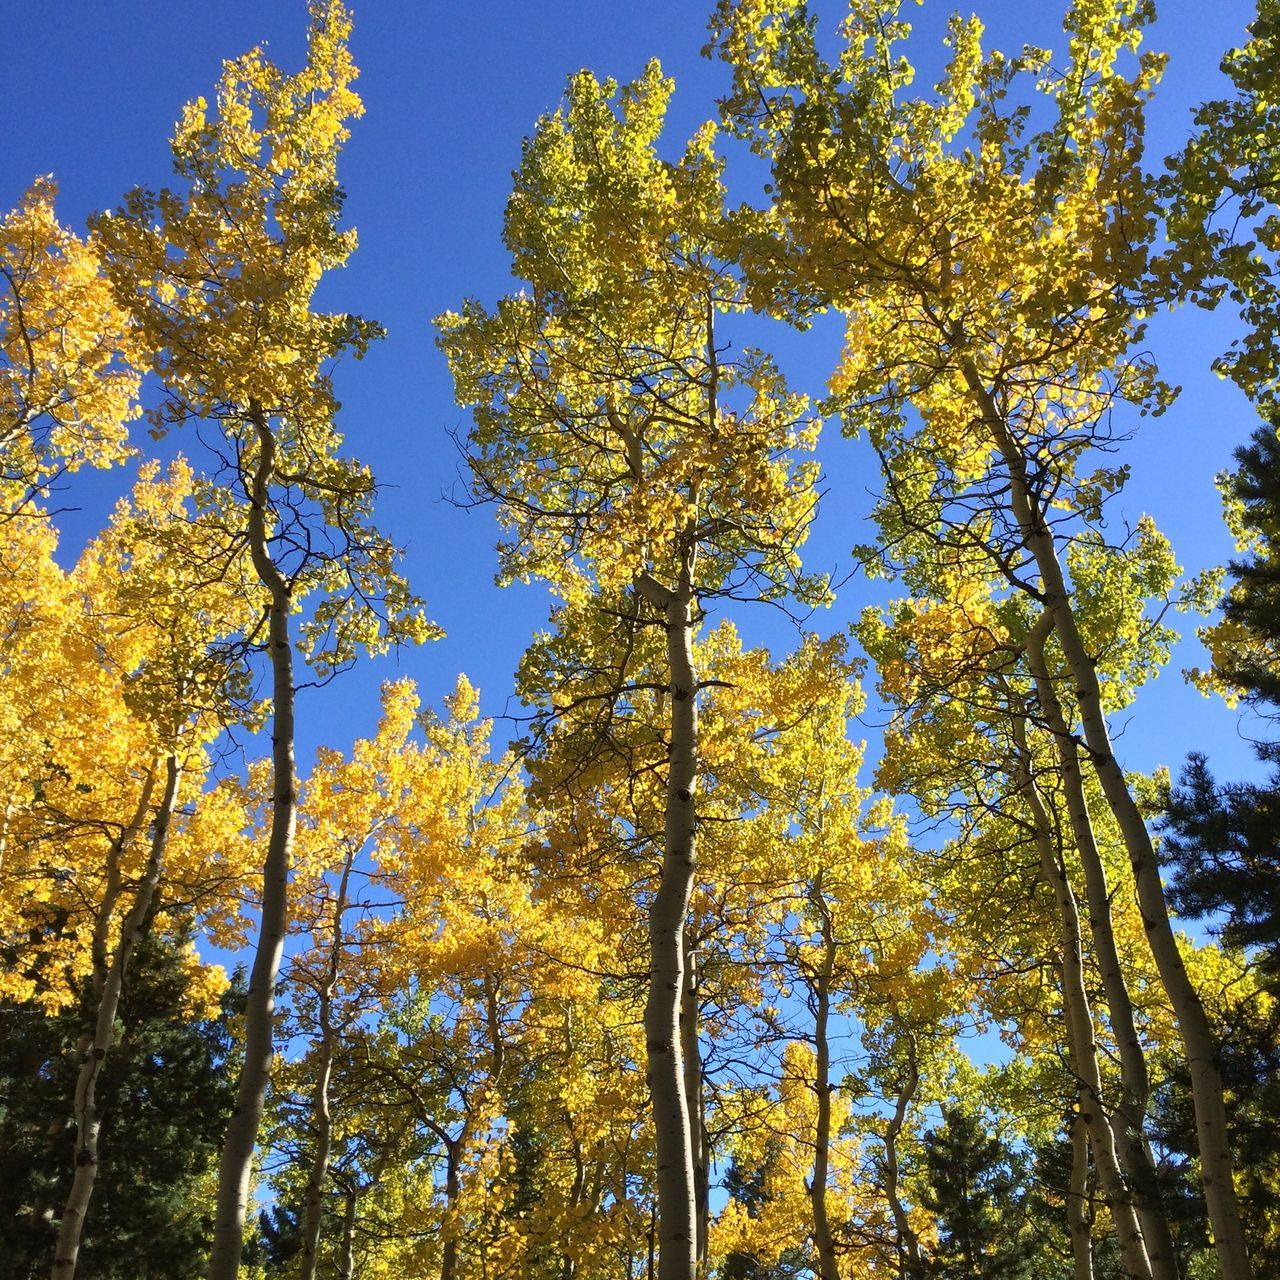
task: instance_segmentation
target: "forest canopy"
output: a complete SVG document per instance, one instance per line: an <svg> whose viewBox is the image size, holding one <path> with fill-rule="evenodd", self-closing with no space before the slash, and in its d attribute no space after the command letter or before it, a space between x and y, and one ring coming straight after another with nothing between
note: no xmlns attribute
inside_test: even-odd
<svg viewBox="0 0 1280 1280"><path fill-rule="evenodd" d="M1234 48L1157 21L1156 0L1059 0L1042 15L952 15L906 0L720 0L672 68L634 46L635 75L554 63L564 89L505 139L481 110L457 129L515 159L504 202L458 172L456 198L503 263L498 278L442 238L356 240L357 159L367 111L397 111L386 32L356 70L366 5L299 0L285 9L306 47L230 49L214 81L185 86L165 168L143 166L96 212L66 213L68 174L24 173L0 223L0 1280L320 1280L1254 1280L1280 1271L1280 489L1280 4L1259 0ZM449 386L412 407L366 375L386 348ZM405 346L354 265L367 252L414 298ZM1221 68L1203 96L1166 102L1193 44ZM414 275L424 251L463 283L440 299ZM419 181L402 132L384 192Z"/></svg>

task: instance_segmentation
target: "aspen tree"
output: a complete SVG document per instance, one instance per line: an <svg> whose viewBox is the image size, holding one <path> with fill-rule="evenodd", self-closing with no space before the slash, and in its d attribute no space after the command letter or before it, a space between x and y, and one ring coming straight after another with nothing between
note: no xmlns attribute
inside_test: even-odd
<svg viewBox="0 0 1280 1280"><path fill-rule="evenodd" d="M53 210L57 186L48 176L34 182L18 206L0 219L0 518L40 514L34 502L56 476L86 466L105 467L122 461L129 453L128 424L138 414L138 358L128 314L115 300L94 238L82 239L58 223Z"/></svg>
<svg viewBox="0 0 1280 1280"><path fill-rule="evenodd" d="M1016 900L1035 914L1033 886L1039 878L1054 889L1060 922L1053 950L1066 958L1057 967L1071 1061L1080 1080L1090 1083L1082 1113L1089 1117L1093 1146L1112 1155L1099 1158L1109 1200L1137 1203L1147 1263L1130 1247L1134 1273L1177 1274L1171 1234L1155 1188L1154 1168L1146 1142L1145 1054L1128 985L1148 982L1148 973L1122 964L1118 940L1122 926L1131 937L1138 922L1103 890L1109 874L1088 807L1097 800L1062 750L1061 706L1045 673L1045 642L1052 624L1043 613L1028 627L1020 596L992 599L997 586L956 570L964 559L960 544L910 540L917 595L884 611L868 610L858 631L881 671L881 691L893 710L881 780L918 798L928 814L964 815L950 852L977 867L977 895L994 893L987 875L1009 877L1019 844L1030 841L1037 851ZM1081 598L1092 606L1092 638L1123 634L1124 642L1102 644L1098 669L1114 706L1122 706L1135 688L1160 669L1172 632L1147 614L1147 600L1154 595L1157 611L1174 590L1178 571L1163 540L1147 525L1131 547L1117 551L1085 537L1073 551L1073 572ZM1121 1065L1121 1086L1103 1089L1092 1014L1087 1007L1084 964L1095 959L1102 974L1106 1013ZM1089 896L1091 952L1084 952L1074 888L1082 869ZM1065 820L1074 848L1058 850L1058 814ZM1032 954L1040 943L1024 926L1018 930ZM1019 1020L1022 1034L1035 1039L1025 1016ZM968 929L981 937L987 929L976 921ZM1115 1136L1096 1127L1108 1118Z"/></svg>
<svg viewBox="0 0 1280 1280"><path fill-rule="evenodd" d="M161 893L182 782L197 783L209 772L208 747L228 725L242 719L245 672L236 648L228 643L250 621L253 605L244 590L245 565L232 555L210 583L203 576L222 557L218 533L191 511L194 487L190 469L180 461L163 477L150 465L129 501L118 505L109 529L87 551L74 573L90 611L100 616L103 639L96 660L115 668L121 679L121 697L140 724L149 755L136 810L108 851L106 888L97 909L93 947L94 1023L82 1038L74 1107L77 1131L75 1176L61 1219L52 1273L56 1280L69 1280L75 1273L80 1240L96 1177L101 1118L95 1100L97 1082L111 1048L129 963ZM129 847L136 843L149 847L145 861L138 867Z"/></svg>
<svg viewBox="0 0 1280 1280"><path fill-rule="evenodd" d="M501 547L504 577L544 576L580 618L596 591L603 607L620 615L612 690L602 685L589 695L607 707L634 691L627 651L635 633L659 628L667 642L656 682L666 693L668 749L660 874L648 908L651 976L645 1018L658 1176L658 1263L661 1280L691 1279L698 1265L697 1188L679 1018L685 975L685 930L697 859L698 699L706 677L696 669L692 641L706 600L722 590L778 594L797 578L796 550L814 510L814 469L794 458L813 443L815 430L768 360L754 353L731 361L717 319L738 300L735 286L714 253L723 199L711 128L703 128L675 164L660 161L655 150L671 86L654 63L640 80L621 89L582 73L571 80L564 110L543 120L527 145L505 222L516 273L532 286L489 311L476 301L438 320L460 403L474 410L471 461L478 497L496 499L512 540Z"/></svg>
<svg viewBox="0 0 1280 1280"><path fill-rule="evenodd" d="M816 21L802 0L721 0L714 38L735 72L726 115L774 165L775 203L738 219L741 258L759 303L795 314L835 305L848 315L846 349L831 386L851 429L865 429L885 464L886 503L897 512L881 530L881 548L891 561L902 530L958 530L972 557L1048 610L1076 699L1079 728L1094 771L1124 840L1150 946L1176 1015L1192 1076L1205 1191L1224 1280L1247 1280L1252 1275L1238 1214L1215 1041L1173 933L1149 832L1112 747L1095 660L1083 637L1086 622L1062 556L1073 532L1098 520L1102 502L1124 484L1125 468L1088 465L1092 451L1109 443L1115 408L1159 412L1172 398L1142 348L1143 318L1161 278L1151 251L1156 221L1153 185L1142 170L1143 113L1163 60L1138 48L1154 7L1146 0L1077 0L1065 10L1066 56L1058 62L1031 48L1015 59L982 50L980 21L953 18L948 32L951 60L934 94L906 95L912 69L896 47L909 29L895 0L855 0L844 26L845 47L833 65L817 50ZM1046 128L1030 131L1037 100L1051 113Z"/></svg>
<svg viewBox="0 0 1280 1280"><path fill-rule="evenodd" d="M395 549L370 523L375 484L365 467L340 455L329 363L345 350L361 356L378 330L365 320L313 311L311 298L324 273L342 265L355 247L354 233L338 228L342 197L336 171L338 151L362 105L351 87L356 72L347 49L350 15L338 0L312 0L307 65L287 76L256 50L225 64L213 113L202 98L187 105L172 143L178 188L132 192L122 209L95 222L119 300L131 313L166 394L152 416L158 428L193 417L218 423L223 437L216 455L224 480L208 497L249 557L266 601L261 624L250 634L266 649L272 671L273 809L263 868L260 926L246 1011L246 1048L235 1112L230 1118L221 1166L210 1279L231 1280L238 1273L252 1159L272 1064L274 993L289 915L289 879L295 835L298 785L294 755L296 695L294 644L321 674L342 668L361 647L376 651L397 640L422 640L433 633L394 567ZM314 596L295 641L292 614Z"/></svg>

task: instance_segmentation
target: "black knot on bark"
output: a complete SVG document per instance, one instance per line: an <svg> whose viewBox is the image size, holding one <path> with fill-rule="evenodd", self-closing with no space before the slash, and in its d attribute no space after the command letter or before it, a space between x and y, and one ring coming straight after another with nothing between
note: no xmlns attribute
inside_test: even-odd
<svg viewBox="0 0 1280 1280"><path fill-rule="evenodd" d="M686 789L681 789L676 792L677 798L684 803L690 802L692 798L692 793Z"/></svg>

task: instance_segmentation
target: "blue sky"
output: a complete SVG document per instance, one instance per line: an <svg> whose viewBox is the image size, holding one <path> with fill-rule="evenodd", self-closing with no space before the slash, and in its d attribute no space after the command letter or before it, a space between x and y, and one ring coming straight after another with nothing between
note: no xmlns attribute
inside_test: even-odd
<svg viewBox="0 0 1280 1280"><path fill-rule="evenodd" d="M466 432L466 416L453 405L447 370L433 343L431 317L469 295L490 301L512 286L500 237L502 211L522 139L540 113L555 106L567 75L580 67L626 80L656 54L678 81L668 135L673 149L713 108L726 82L720 66L699 57L709 1L657 0L639 6L604 0L444 4L436 0L355 0L354 47L366 109L341 163L349 216L362 245L349 268L326 284L325 305L359 312L385 324L389 336L362 362L338 370L348 446L388 487L380 502L380 522L407 550L407 573L448 640L363 666L320 693L304 695L300 724L304 744L347 745L376 722L376 685L393 674L411 674L435 703L463 668L481 688L487 713L503 712L516 660L547 608L537 588L493 588L495 525L490 511L463 511L444 496L465 493L451 432ZM132 185L161 185L168 178L168 136L185 100L210 91L222 60L261 42L287 68L298 66L304 48L305 0L60 0L40 6L2 0L7 64L0 95L8 135L0 159L0 207L12 207L34 175L52 172L61 183L60 217L79 229L90 211L113 205ZM1135 476L1116 514L1131 521L1151 511L1191 569L1230 554L1211 480L1252 428L1253 416L1240 394L1208 372L1209 359L1234 336L1231 318L1186 311L1153 324L1152 346L1168 379L1185 387L1179 403L1160 421L1144 423L1129 453ZM1166 0L1150 43L1171 53L1169 69L1151 116L1149 154L1163 156L1186 139L1193 105L1223 90L1216 66L1224 50L1240 41L1253 6L1232 0L1211 7ZM1130 766L1177 765L1189 749L1207 749L1225 777L1250 771L1252 758L1233 714L1182 686L1176 668L1198 659L1189 646L1122 722L1121 753ZM848 547L868 536L858 522L876 480L865 454L831 428L822 451L831 489L808 556L812 568L849 567ZM1028 42L1061 48L1057 2L990 0L980 6L992 43L1013 50ZM830 324L804 339L780 333L776 347L795 386L820 393L839 338ZM76 481L63 499L83 509L64 518L69 552L95 530L131 473ZM935 42L950 6L927 2L915 13L924 81L938 64ZM854 617L868 596L855 578L832 613L815 620L825 630ZM178 435L174 444L198 457L197 445ZM736 614L750 635L750 613ZM838 18L839 4L818 6Z"/></svg>

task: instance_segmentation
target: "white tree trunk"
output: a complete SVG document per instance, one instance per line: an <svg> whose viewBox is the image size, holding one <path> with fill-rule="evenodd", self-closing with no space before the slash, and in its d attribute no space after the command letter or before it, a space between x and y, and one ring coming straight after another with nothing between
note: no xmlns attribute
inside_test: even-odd
<svg viewBox="0 0 1280 1280"><path fill-rule="evenodd" d="M685 930L684 979L681 998L680 1020L685 1090L689 1111L690 1139L694 1170L695 1205L697 1228L697 1264L699 1275L705 1274L710 1219L708 1158L704 1109L703 1071L699 1035L700 1013L698 997L697 953L691 942L690 932Z"/></svg>
<svg viewBox="0 0 1280 1280"><path fill-rule="evenodd" d="M693 1145L683 1059L679 1014L684 981L684 933L695 872L695 793L697 770L697 688L692 649L694 606L692 587L693 552L686 554L678 588L671 592L647 576L637 584L646 596L663 608L666 617L670 746L661 874L649 913L650 979L644 1019L647 1053L647 1076L655 1129L658 1280L695 1280L697 1272L697 1212Z"/></svg>
<svg viewBox="0 0 1280 1280"><path fill-rule="evenodd" d="M149 858L107 969L100 982L94 1032L89 1044L83 1048L75 1095L75 1116L77 1129L74 1179L61 1219L52 1272L52 1280L72 1280L76 1269L84 1224L98 1171L98 1144L101 1120L96 1105L96 1086L114 1038L114 1025L122 996L128 963L143 933L164 865L170 821L176 808L181 772L176 750L166 759L166 784L154 819ZM149 797L152 788L149 782L143 795Z"/></svg>
<svg viewBox="0 0 1280 1280"><path fill-rule="evenodd" d="M1202 1002L1189 977L1172 928L1157 861L1150 835L1112 748L1094 662L1085 649L1050 525L1035 499L1022 452L972 363L965 365L964 376L1009 476L1009 500L1024 544L1033 557L1041 580L1040 596L1052 619L1077 695L1086 748L1126 846L1146 935L1163 985L1173 1007L1190 1072L1204 1193L1223 1280L1254 1280L1237 1201L1217 1048Z"/></svg>
<svg viewBox="0 0 1280 1280"><path fill-rule="evenodd" d="M1071 1118L1069 1132L1072 1155L1067 1193L1067 1215L1073 1262L1073 1280L1093 1280L1091 1225L1088 1194L1089 1154L1087 1129L1078 1110Z"/></svg>
<svg viewBox="0 0 1280 1280"><path fill-rule="evenodd" d="M299 1280L315 1280L324 1203L324 1185L328 1170L332 1139L332 1120L329 1091L338 1036L334 1023L332 1006L345 942L344 923L350 877L356 851L349 849L346 854L333 904L330 948L323 980L318 995L319 1050L312 1099L312 1116L316 1145L305 1191Z"/></svg>
<svg viewBox="0 0 1280 1280"><path fill-rule="evenodd" d="M1027 636L1027 657L1042 716L1055 744L1071 830L1084 873L1090 933L1106 999L1108 1022L1115 1040L1120 1065L1123 1096L1112 1117L1118 1156L1134 1197L1154 1280L1179 1280L1173 1235L1159 1198L1156 1169L1145 1134L1150 1082L1145 1055L1137 1030L1135 1016L1114 933L1107 873L1094 833L1076 741L1071 734L1046 659L1045 644L1053 619L1046 611Z"/></svg>
<svg viewBox="0 0 1280 1280"><path fill-rule="evenodd" d="M268 647L273 677L272 745L273 805L268 845L263 871L260 927L246 1002L244 1055L235 1106L229 1122L219 1168L213 1240L207 1280L235 1280L239 1272L253 1158L273 1061L276 987L289 916L288 889L296 826L297 782L294 746L295 689L290 631L291 587L271 557L269 538L270 488L274 475L276 444L262 409L255 405L250 412L258 442L258 457L249 490L248 544L255 572L269 595Z"/></svg>
<svg viewBox="0 0 1280 1280"><path fill-rule="evenodd" d="M1018 787L1030 810L1041 866L1041 875L1052 890L1058 910L1061 945L1062 992L1071 1062L1076 1073L1080 1113L1089 1135L1103 1192L1108 1202L1126 1273L1133 1280L1152 1280L1152 1271L1132 1197L1124 1180L1115 1148L1114 1134L1106 1112L1093 1019L1085 983L1083 943L1078 910L1071 884L1053 843L1051 819L1032 774L1023 726L1015 719L1014 729L1018 750Z"/></svg>

